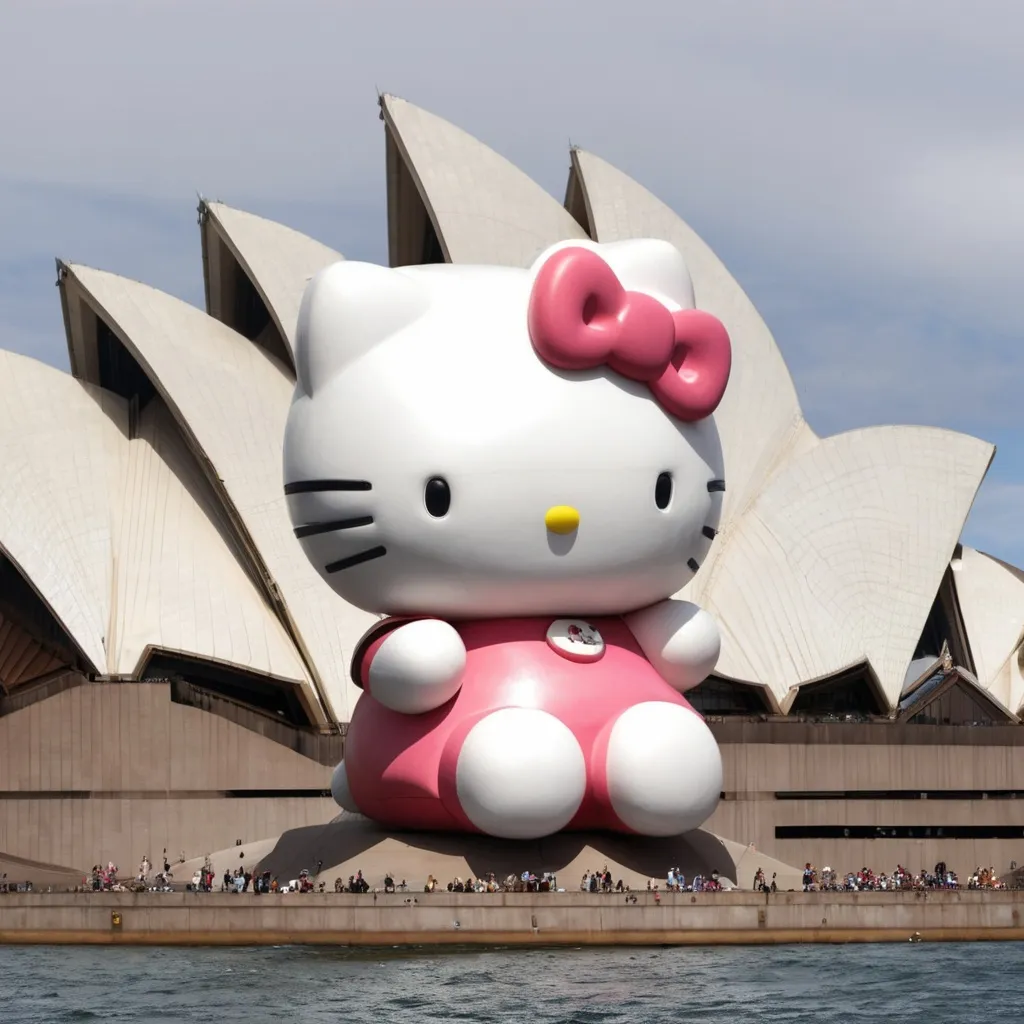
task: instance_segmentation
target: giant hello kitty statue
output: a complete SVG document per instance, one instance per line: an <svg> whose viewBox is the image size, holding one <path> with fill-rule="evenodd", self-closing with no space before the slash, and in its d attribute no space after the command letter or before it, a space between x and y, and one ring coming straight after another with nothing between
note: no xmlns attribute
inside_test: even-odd
<svg viewBox="0 0 1024 1024"><path fill-rule="evenodd" d="M731 361L729 337L719 320L695 309L691 283L680 253L665 241L639 240L610 244L564 242L545 252L530 269L443 265L392 269L350 261L327 267L310 282L301 307L296 343L297 387L287 426L284 467L290 514L306 555L338 594L360 608L387 615L363 639L353 657L352 678L361 688L332 790L339 805L392 827L479 832L514 839L538 838L564 829L602 829L666 837L700 826L715 808L723 781L719 750L706 724L681 695L709 675L719 654L719 632L707 612L671 597L696 573L715 536L725 484L719 438L711 415L725 391Z"/></svg>

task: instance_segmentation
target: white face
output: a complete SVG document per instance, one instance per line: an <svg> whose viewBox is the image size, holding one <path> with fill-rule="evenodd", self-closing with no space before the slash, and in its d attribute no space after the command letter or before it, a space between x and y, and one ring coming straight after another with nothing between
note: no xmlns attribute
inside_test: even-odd
<svg viewBox="0 0 1024 1024"><path fill-rule="evenodd" d="M351 263L329 268L311 285L300 320L299 378L285 439L285 481L292 485L288 506L306 555L338 594L364 610L392 614L433 614L450 618L624 613L672 595L689 580L711 546L721 506L722 455L713 418L686 425L667 414L645 386L608 370L558 371L545 364L531 346L525 318L532 273L514 269L447 266L393 271ZM675 297L657 296L684 305L690 288L686 279ZM629 288L643 287L620 273Z"/></svg>

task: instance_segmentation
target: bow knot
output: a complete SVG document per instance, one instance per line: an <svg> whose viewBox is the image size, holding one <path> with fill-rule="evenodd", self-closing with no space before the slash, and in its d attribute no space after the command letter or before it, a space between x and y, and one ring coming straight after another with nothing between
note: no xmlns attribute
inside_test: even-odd
<svg viewBox="0 0 1024 1024"><path fill-rule="evenodd" d="M671 311L651 296L625 289L611 269L594 251L574 246L557 251L539 270L529 300L528 323L531 340L537 353L550 365L567 370L591 369L604 365L627 378L647 383L656 400L672 415L683 421L695 421L710 415L722 399L731 367L731 346L725 326L712 314L696 310Z"/></svg>

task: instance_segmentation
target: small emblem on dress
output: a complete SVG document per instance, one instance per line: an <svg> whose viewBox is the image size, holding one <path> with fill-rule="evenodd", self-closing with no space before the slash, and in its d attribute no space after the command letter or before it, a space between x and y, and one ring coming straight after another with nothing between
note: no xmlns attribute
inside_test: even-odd
<svg viewBox="0 0 1024 1024"><path fill-rule="evenodd" d="M604 641L599 631L592 625L584 620L572 619L560 619L553 622L548 629L546 637L548 645L558 653L569 660L585 662L597 660L603 656L605 649Z"/></svg>

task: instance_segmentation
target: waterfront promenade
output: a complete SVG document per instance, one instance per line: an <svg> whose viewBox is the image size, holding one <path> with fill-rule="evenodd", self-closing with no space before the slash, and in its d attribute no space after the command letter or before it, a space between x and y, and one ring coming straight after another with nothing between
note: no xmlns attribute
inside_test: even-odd
<svg viewBox="0 0 1024 1024"><path fill-rule="evenodd" d="M723 893L643 893L606 895L578 893L516 894L293 894L273 896L187 893L52 893L12 894L0 897L0 942L12 944L268 945L298 944L376 946L409 945L713 945L914 941L1024 940L1023 891L953 891L766 894L734 891Z"/></svg>

